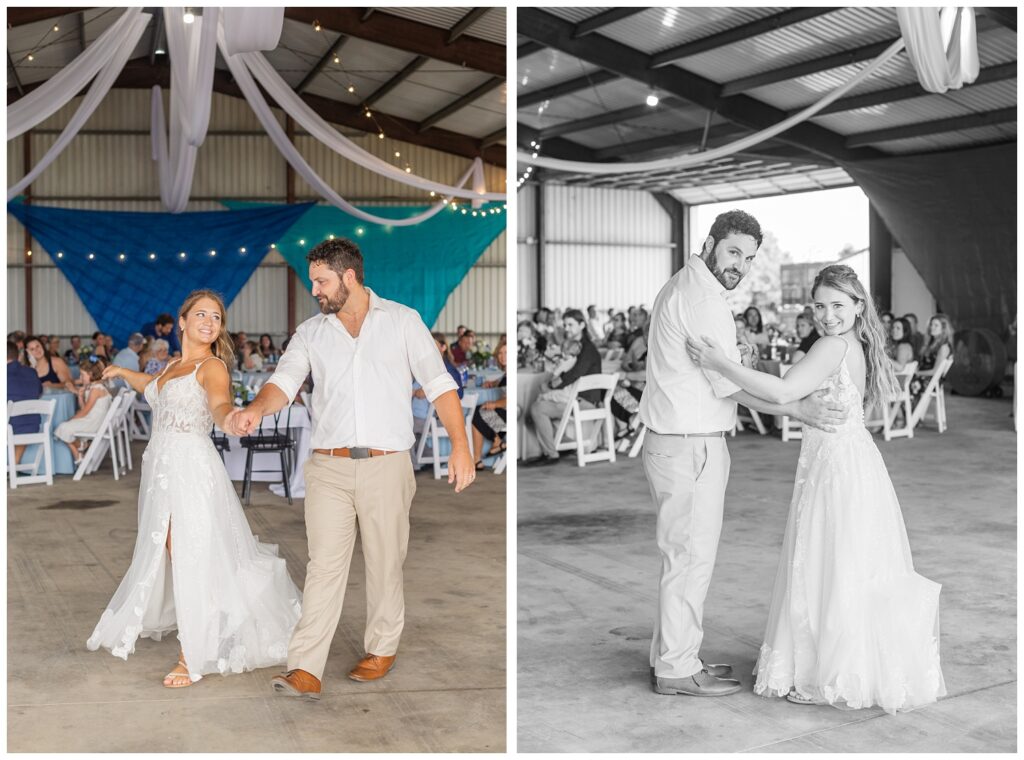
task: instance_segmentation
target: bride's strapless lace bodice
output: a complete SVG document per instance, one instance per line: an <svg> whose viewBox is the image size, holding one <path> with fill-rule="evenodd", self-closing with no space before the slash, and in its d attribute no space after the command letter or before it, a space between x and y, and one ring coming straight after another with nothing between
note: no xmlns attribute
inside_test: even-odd
<svg viewBox="0 0 1024 760"><path fill-rule="evenodd" d="M208 435L213 425L213 419L209 410L207 394L198 381L197 374L199 364L190 374L166 380L161 388L157 377L146 386L144 396L153 410L153 433L192 433Z"/></svg>

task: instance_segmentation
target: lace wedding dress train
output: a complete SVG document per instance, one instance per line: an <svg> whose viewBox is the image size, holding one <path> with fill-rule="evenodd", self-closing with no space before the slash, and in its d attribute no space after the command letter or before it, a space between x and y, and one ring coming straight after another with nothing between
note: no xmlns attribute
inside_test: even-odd
<svg viewBox="0 0 1024 760"><path fill-rule="evenodd" d="M881 456L864 424L862 396L849 375L845 359L821 387L850 412L847 421L833 434L805 427L789 516L771 602L765 639L755 669L755 693L784 696L794 688L804 697L850 709L878 706L891 713L930 703L946 693L939 657L939 584L916 574L898 500Z"/></svg>
<svg viewBox="0 0 1024 760"><path fill-rule="evenodd" d="M190 677L195 682L205 674L239 672L285 663L290 635L300 616L301 594L291 579L275 545L259 543L253 536L231 480L209 436L213 423L204 390L196 378L198 367L190 374L168 380L160 389L156 378L147 385L144 395L153 410L153 433L142 459L137 538L131 564L86 645L91 651L104 647L125 660L140 636L158 640L176 628ZM168 529L171 533L172 560L165 547Z"/></svg>

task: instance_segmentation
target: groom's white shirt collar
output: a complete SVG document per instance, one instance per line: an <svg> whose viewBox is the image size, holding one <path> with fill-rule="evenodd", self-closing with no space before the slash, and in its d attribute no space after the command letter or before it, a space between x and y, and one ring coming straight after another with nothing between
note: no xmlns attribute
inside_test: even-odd
<svg viewBox="0 0 1024 760"><path fill-rule="evenodd" d="M715 276L702 258L700 254L692 254L688 261L688 266L692 268L701 285L723 296L728 291Z"/></svg>

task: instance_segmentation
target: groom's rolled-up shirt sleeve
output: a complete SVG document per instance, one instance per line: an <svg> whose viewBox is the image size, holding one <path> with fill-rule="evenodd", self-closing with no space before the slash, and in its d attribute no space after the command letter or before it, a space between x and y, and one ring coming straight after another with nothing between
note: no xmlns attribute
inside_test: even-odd
<svg viewBox="0 0 1024 760"><path fill-rule="evenodd" d="M702 336L706 336L723 348L727 357L738 364L741 359L737 344L735 322L734 318L726 303L721 299L708 299L694 305L688 317L688 322L693 332L693 339L699 342ZM726 398L741 390L739 386L718 372L702 368L703 374L710 384L716 398Z"/></svg>
<svg viewBox="0 0 1024 760"><path fill-rule="evenodd" d="M403 328L410 368L414 378L420 385L428 401L433 402L444 393L450 391L458 392L459 387L446 368L436 343L429 330L416 312L407 314Z"/></svg>
<svg viewBox="0 0 1024 760"><path fill-rule="evenodd" d="M267 382L274 384L285 394L290 405L295 398L310 372L311 364L307 345L305 339L300 332L296 332L292 337L285 352L280 359L274 373Z"/></svg>

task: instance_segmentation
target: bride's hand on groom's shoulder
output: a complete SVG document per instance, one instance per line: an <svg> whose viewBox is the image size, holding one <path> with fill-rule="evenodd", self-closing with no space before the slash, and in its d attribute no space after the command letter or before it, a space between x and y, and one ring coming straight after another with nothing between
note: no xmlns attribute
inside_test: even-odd
<svg viewBox="0 0 1024 760"><path fill-rule="evenodd" d="M729 361L721 347L706 336L701 336L700 341L690 337L686 338L686 349L691 359L699 366L706 369L719 370Z"/></svg>
<svg viewBox="0 0 1024 760"><path fill-rule="evenodd" d="M813 393L797 402L798 414L794 415L805 424L829 432L834 432L837 426L846 421L846 411L836 401L826 398L826 391L820 390Z"/></svg>

